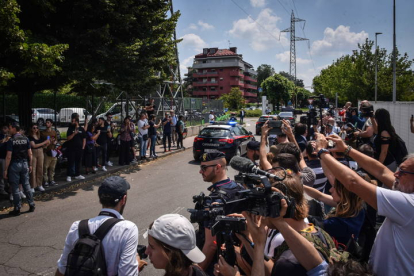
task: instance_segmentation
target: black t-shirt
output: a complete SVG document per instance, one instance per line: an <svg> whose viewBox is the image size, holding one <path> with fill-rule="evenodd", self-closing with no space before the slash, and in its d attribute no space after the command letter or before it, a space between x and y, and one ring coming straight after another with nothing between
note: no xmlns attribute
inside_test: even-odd
<svg viewBox="0 0 414 276"><path fill-rule="evenodd" d="M163 127L163 133L167 134L171 134L171 122L167 122ZM169 119L164 118L162 121L163 124L165 122Z"/></svg>
<svg viewBox="0 0 414 276"><path fill-rule="evenodd" d="M275 262L275 264L273 267L271 275L278 275L276 276L284 275L289 276L293 275L297 276L301 275L305 276L307 275L307 271L306 270L303 266L298 263L293 262L287 259L285 259L281 258Z"/></svg>
<svg viewBox="0 0 414 276"><path fill-rule="evenodd" d="M29 136L29 141L32 142L32 140L35 144L39 144L44 142L45 140L41 138L37 139L36 140L33 136Z"/></svg>
<svg viewBox="0 0 414 276"><path fill-rule="evenodd" d="M151 136L156 135L156 130L154 126L156 124L152 121L149 121L148 123L150 127L149 126L148 132L148 134L151 138Z"/></svg>
<svg viewBox="0 0 414 276"><path fill-rule="evenodd" d="M73 149L82 149L83 145L83 139L87 138L86 137L86 132L83 127L79 127L78 130L78 134L77 134L71 139L69 145L68 143L68 148ZM76 127L72 126L70 126L67 131L67 137L71 135L75 132Z"/></svg>
<svg viewBox="0 0 414 276"><path fill-rule="evenodd" d="M153 107L153 110L151 111L146 110L146 114L147 112L148 117L153 114L155 113L156 106L155 105L147 104L146 107Z"/></svg>
<svg viewBox="0 0 414 276"><path fill-rule="evenodd" d="M98 136L97 141L96 141L98 145L103 145L107 144L108 140L108 132L110 131L110 127L105 121L105 124L102 128L101 126L96 129L99 130L100 130L100 135Z"/></svg>

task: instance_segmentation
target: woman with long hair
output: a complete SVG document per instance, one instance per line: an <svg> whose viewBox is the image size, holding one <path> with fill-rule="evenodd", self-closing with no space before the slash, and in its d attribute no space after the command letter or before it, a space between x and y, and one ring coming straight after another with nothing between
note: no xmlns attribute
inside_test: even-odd
<svg viewBox="0 0 414 276"><path fill-rule="evenodd" d="M392 171L396 170L398 165L392 153L396 148L398 136L391 122L390 113L385 109L381 108L376 110L373 118L371 118L374 130L376 136L374 140L375 150L375 159L384 164L388 168Z"/></svg>
<svg viewBox="0 0 414 276"><path fill-rule="evenodd" d="M86 142L84 154L84 163L86 172L84 173L89 174L89 172L96 173L95 169L97 164L96 151L95 143L100 134L100 130L98 130L95 134L95 131L96 127L94 123L92 123L88 125L86 135Z"/></svg>
<svg viewBox="0 0 414 276"><path fill-rule="evenodd" d="M148 235L148 246L145 253L148 255L151 262L156 269L161 269L165 270L165 276L207 276L195 263L201 263L206 257L196 245L196 239L194 227L184 216L177 214L167 214L160 217L149 226Z"/></svg>
<svg viewBox="0 0 414 276"><path fill-rule="evenodd" d="M46 140L42 139L40 135L39 128L37 124L33 124L29 132L28 139L29 137L30 144L32 151L32 170L30 174L30 182L32 191L33 193L35 188L42 192L46 190L42 187L43 178L43 171L44 155L43 148L50 144L50 140L46 139Z"/></svg>
<svg viewBox="0 0 414 276"><path fill-rule="evenodd" d="M132 139L132 132L134 131L133 126L133 125L130 120L132 118L128 115L124 120L120 130L120 146L119 161L119 165L121 166L125 165L129 165L131 161L131 154L131 152L130 154L133 137Z"/></svg>

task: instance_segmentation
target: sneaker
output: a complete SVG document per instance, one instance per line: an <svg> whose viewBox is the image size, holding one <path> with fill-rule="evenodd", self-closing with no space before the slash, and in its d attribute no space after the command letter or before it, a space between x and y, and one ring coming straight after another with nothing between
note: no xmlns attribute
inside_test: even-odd
<svg viewBox="0 0 414 276"><path fill-rule="evenodd" d="M107 170L105 166L102 166L102 170L104 171L108 171Z"/></svg>
<svg viewBox="0 0 414 276"><path fill-rule="evenodd" d="M43 186L45 187L49 187L49 183L47 182L45 182Z"/></svg>
<svg viewBox="0 0 414 276"><path fill-rule="evenodd" d="M98 168L96 167L92 169L95 171L98 171Z"/></svg>
<svg viewBox="0 0 414 276"><path fill-rule="evenodd" d="M9 197L10 201L13 201L13 194L11 193Z"/></svg>
<svg viewBox="0 0 414 276"><path fill-rule="evenodd" d="M85 177L81 175L79 175L74 177L76 178L74 179L81 180L85 179Z"/></svg>
<svg viewBox="0 0 414 276"><path fill-rule="evenodd" d="M15 216L19 216L20 214L20 209L14 209L14 210L9 212L9 215Z"/></svg>
<svg viewBox="0 0 414 276"><path fill-rule="evenodd" d="M109 161L106 163L106 166L111 166L109 167L113 166L113 163Z"/></svg>
<svg viewBox="0 0 414 276"><path fill-rule="evenodd" d="M57 186L58 185L55 181L51 181L50 184L50 186Z"/></svg>
<svg viewBox="0 0 414 276"><path fill-rule="evenodd" d="M70 176L67 176L66 180L67 182L71 182L72 180Z"/></svg>
<svg viewBox="0 0 414 276"><path fill-rule="evenodd" d="M29 208L29 212L34 212L35 210L35 206L30 206Z"/></svg>
<svg viewBox="0 0 414 276"><path fill-rule="evenodd" d="M133 164L137 164L138 163L137 160L133 159L135 160L133 160L129 163Z"/></svg>
<svg viewBox="0 0 414 276"><path fill-rule="evenodd" d="M24 191L19 191L19 196L20 194L21 199L25 199L26 197L26 195L22 192Z"/></svg>
<svg viewBox="0 0 414 276"><path fill-rule="evenodd" d="M44 186L39 186L38 189L39 191L43 192L46 190L42 187Z"/></svg>
<svg viewBox="0 0 414 276"><path fill-rule="evenodd" d="M35 189L33 188L29 189L31 190L32 194L35 193Z"/></svg>
<svg viewBox="0 0 414 276"><path fill-rule="evenodd" d="M4 190L0 190L0 195L8 195L8 193Z"/></svg>

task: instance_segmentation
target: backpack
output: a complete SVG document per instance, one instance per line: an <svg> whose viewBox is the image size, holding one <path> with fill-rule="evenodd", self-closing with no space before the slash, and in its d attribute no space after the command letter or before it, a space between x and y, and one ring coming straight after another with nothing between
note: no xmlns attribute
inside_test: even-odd
<svg viewBox="0 0 414 276"><path fill-rule="evenodd" d="M68 256L65 276L78 276L107 275L107 270L105 256L102 241L105 236L113 226L122 219L110 218L105 221L96 231L94 234L89 233L88 220L84 220L80 221L78 230L79 232L79 238L74 247Z"/></svg>
<svg viewBox="0 0 414 276"><path fill-rule="evenodd" d="M398 166L403 162L404 156L405 158L408 154L408 151L405 143L397 134L396 143L395 152L390 154L394 155L393 156Z"/></svg>
<svg viewBox="0 0 414 276"><path fill-rule="evenodd" d="M327 263L331 263L335 262L342 261L346 262L349 257L349 253L345 251L341 251L337 249L335 244L333 240L330 235L319 227L315 226L317 233L313 233L302 231L299 233L306 238L310 242L311 242L318 251L324 258ZM285 240L281 245L276 248L274 254L274 258L275 260L279 259L282 254L286 251L289 250L289 246L287 244Z"/></svg>

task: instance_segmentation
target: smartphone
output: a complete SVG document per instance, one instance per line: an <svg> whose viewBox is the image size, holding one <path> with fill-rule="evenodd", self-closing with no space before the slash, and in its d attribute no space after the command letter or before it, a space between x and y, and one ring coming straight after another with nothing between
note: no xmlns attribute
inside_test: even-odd
<svg viewBox="0 0 414 276"><path fill-rule="evenodd" d="M47 136L47 140L50 140L50 136Z"/></svg>
<svg viewBox="0 0 414 276"><path fill-rule="evenodd" d="M282 123L281 121L271 120L268 125L270 125L268 126L273 128L269 130L269 134L274 134L279 135L283 133L281 127L282 127Z"/></svg>

